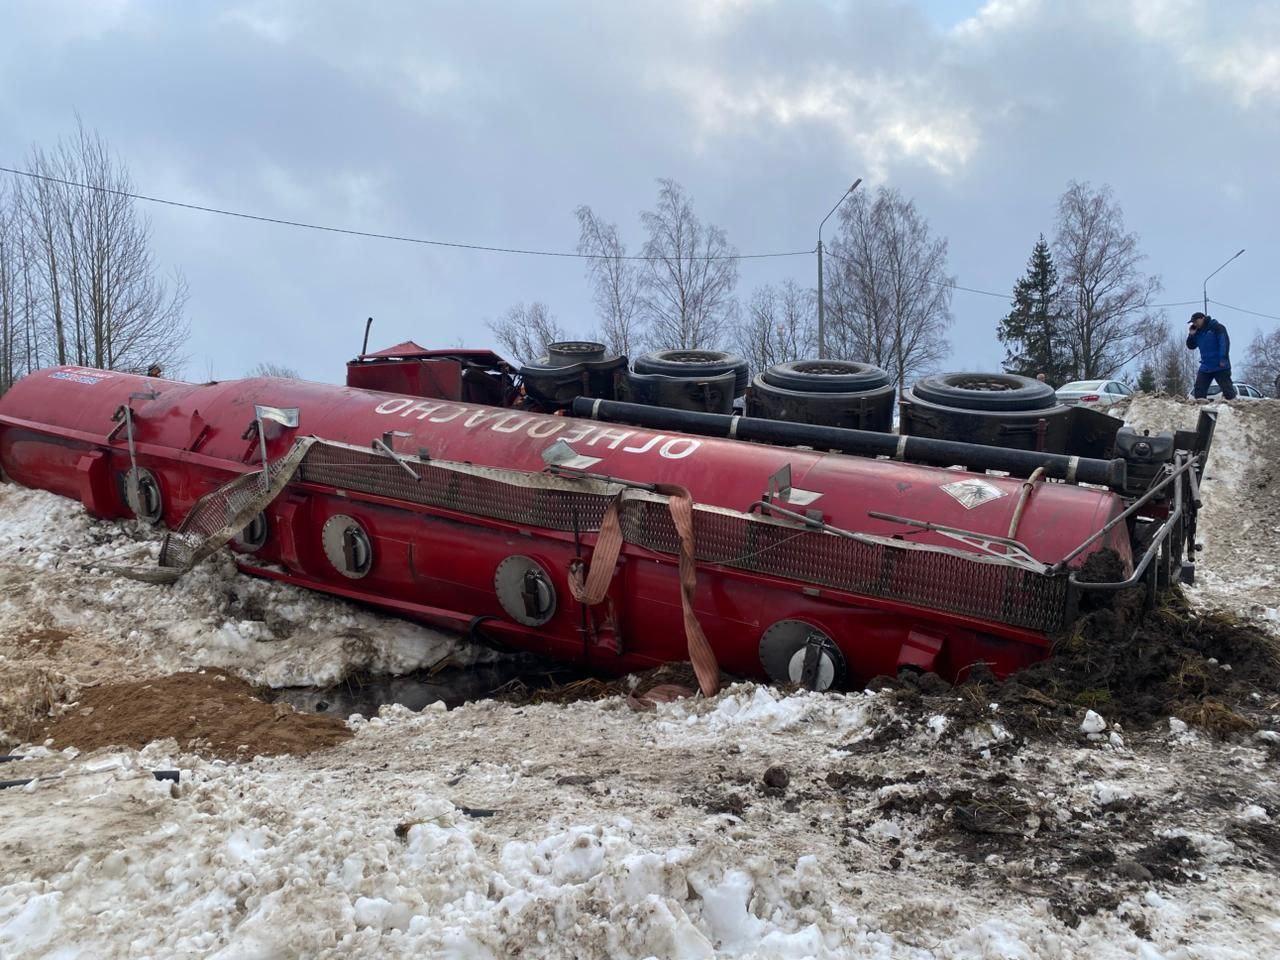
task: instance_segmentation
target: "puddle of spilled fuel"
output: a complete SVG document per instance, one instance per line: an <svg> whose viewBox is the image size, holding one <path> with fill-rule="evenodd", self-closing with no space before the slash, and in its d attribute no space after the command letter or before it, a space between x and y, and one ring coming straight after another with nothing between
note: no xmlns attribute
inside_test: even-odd
<svg viewBox="0 0 1280 960"><path fill-rule="evenodd" d="M421 671L401 676L357 675L331 687L287 687L270 691L268 700L285 702L300 711L346 716L357 714L374 717L382 705L394 703L418 711L433 703L442 701L450 709L467 702L488 698L517 681L528 690L580 679L584 674L560 663L520 653L494 662L463 668L449 668L433 672Z"/></svg>

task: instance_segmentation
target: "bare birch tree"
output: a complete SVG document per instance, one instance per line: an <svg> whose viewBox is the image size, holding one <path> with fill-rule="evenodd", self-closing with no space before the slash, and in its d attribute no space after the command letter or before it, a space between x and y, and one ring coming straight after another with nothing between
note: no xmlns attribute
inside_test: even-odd
<svg viewBox="0 0 1280 960"><path fill-rule="evenodd" d="M300 379L299 371L285 365L266 361L257 364L246 373L247 377L263 377L287 379Z"/></svg>
<svg viewBox="0 0 1280 960"><path fill-rule="evenodd" d="M545 355L547 344L567 339L566 333L545 303L536 301L526 305L521 303L511 306L500 319L486 323L501 348L517 363L529 362Z"/></svg>
<svg viewBox="0 0 1280 960"><path fill-rule="evenodd" d="M17 220L10 199L10 188L8 182L0 181L0 394L4 393L24 370L19 358L20 276L20 251L22 243Z"/></svg>
<svg viewBox="0 0 1280 960"><path fill-rule="evenodd" d="M1270 394L1280 400L1280 327L1265 334L1258 330L1250 344L1246 362L1243 368L1243 380L1256 387L1265 394Z"/></svg>
<svg viewBox="0 0 1280 960"><path fill-rule="evenodd" d="M24 256L30 265L30 272L39 286L45 330L51 342L53 362L61 365L69 362L63 307L64 297L62 287L65 271L62 267L60 257L63 244L61 234L63 195L67 188L46 177L54 177L59 173L43 150L37 147L31 150L27 167L38 176L34 180L16 181L18 205L25 221L23 235L26 242Z"/></svg>
<svg viewBox="0 0 1280 960"><path fill-rule="evenodd" d="M181 366L188 329L183 313L188 294L184 277L176 271L168 281L161 279L152 253L149 222L135 211L129 174L101 137L78 122L76 135L48 152L33 147L27 165L36 176L19 182L16 205L23 226L25 267L34 284L41 322L40 337L52 362L141 371L155 364L169 370Z"/></svg>
<svg viewBox="0 0 1280 960"><path fill-rule="evenodd" d="M642 252L649 258L643 265L640 303L650 346L657 349L696 349L717 348L730 329L737 307L734 295L738 277L737 251L728 242L724 229L700 221L685 190L672 179L661 179L656 208L640 215L648 236Z"/></svg>
<svg viewBox="0 0 1280 960"><path fill-rule="evenodd" d="M589 206L581 205L574 211L580 227L579 253L589 256L587 275L591 282L600 322L600 338L610 353L629 356L641 348L644 334L640 313L640 274L635 261L626 259L626 247L619 237L616 224L604 222L596 216Z"/></svg>
<svg viewBox="0 0 1280 960"><path fill-rule="evenodd" d="M0 183L0 328L0 394L16 380L27 373L43 366L48 355L42 348L43 333L39 291L38 264L32 261L35 246L30 240L19 184L15 183Z"/></svg>
<svg viewBox="0 0 1280 960"><path fill-rule="evenodd" d="M1140 268L1145 256L1140 251L1138 234L1126 232L1122 212L1108 185L1095 190L1090 184L1071 181L1059 200L1057 230L1054 249L1064 303L1063 334L1074 363L1074 379L1098 379L1112 377L1132 361L1159 348L1164 339L1164 320L1150 306L1162 286L1159 277L1145 275Z"/></svg>
<svg viewBox="0 0 1280 960"><path fill-rule="evenodd" d="M753 372L759 372L775 364L812 357L816 346L816 297L814 291L802 288L792 280L786 280L779 289L767 284L755 289L737 331L737 346L739 353L747 359Z"/></svg>
<svg viewBox="0 0 1280 960"><path fill-rule="evenodd" d="M880 188L872 201L864 194L856 194L841 210L841 229L830 249L839 266L832 283L828 355L871 363L889 370L899 388L918 375L932 371L951 351L945 333L952 320L950 306L954 278L947 274L947 240L934 237L912 201L903 198L898 191Z"/></svg>

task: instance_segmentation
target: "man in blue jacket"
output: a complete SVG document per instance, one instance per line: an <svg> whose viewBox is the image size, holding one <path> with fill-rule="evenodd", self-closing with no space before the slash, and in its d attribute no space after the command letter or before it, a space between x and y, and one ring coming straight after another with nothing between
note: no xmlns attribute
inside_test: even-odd
<svg viewBox="0 0 1280 960"><path fill-rule="evenodd" d="M1189 333L1186 344L1189 350L1200 349L1200 362L1192 396L1198 399L1206 398L1210 383L1216 379L1221 388L1223 399L1234 400L1238 395L1231 378L1230 341L1226 328L1218 321L1200 312L1196 312L1191 316Z"/></svg>

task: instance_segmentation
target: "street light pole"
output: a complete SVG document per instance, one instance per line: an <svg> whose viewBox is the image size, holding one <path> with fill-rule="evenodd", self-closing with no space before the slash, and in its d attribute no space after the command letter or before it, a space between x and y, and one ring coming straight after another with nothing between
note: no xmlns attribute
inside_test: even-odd
<svg viewBox="0 0 1280 960"><path fill-rule="evenodd" d="M1203 311L1207 316L1208 310L1207 285L1208 279L1210 279L1224 268L1230 263L1243 254L1246 251L1242 248L1208 276L1205 279L1202 285L1203 303Z"/></svg>
<svg viewBox="0 0 1280 960"><path fill-rule="evenodd" d="M857 188L861 182L861 178L857 178L851 186L821 221L818 230L817 254L818 260L818 327L817 331L818 345L818 358L823 360L826 356L825 339L825 323L823 269L823 252L822 229L826 221L836 210Z"/></svg>

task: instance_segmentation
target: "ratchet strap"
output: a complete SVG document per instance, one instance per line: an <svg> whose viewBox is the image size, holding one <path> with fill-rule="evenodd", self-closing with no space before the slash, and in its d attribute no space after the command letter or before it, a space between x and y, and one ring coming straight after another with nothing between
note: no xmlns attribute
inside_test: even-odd
<svg viewBox="0 0 1280 960"><path fill-rule="evenodd" d="M693 503L689 490L675 485L656 485L656 492L666 497L669 511L680 542L678 565L684 626L689 657L704 696L713 696L719 690L719 669L717 659L700 625L693 604L696 581L696 558L694 548ZM579 561L571 564L568 578L570 591L576 600L590 607L603 602L615 573L617 562L624 539L619 519L619 503L627 491L623 491L611 502L604 515L587 572L583 575L584 564Z"/></svg>

